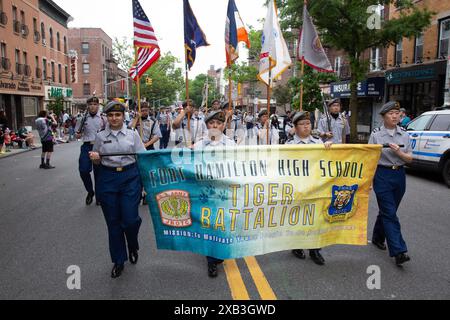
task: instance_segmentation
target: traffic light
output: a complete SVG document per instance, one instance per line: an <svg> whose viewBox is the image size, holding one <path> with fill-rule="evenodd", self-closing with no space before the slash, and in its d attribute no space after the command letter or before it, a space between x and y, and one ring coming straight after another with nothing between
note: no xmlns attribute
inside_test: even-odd
<svg viewBox="0 0 450 320"><path fill-rule="evenodd" d="M152 81L154 81L150 78L146 78L146 85L151 86L152 85Z"/></svg>

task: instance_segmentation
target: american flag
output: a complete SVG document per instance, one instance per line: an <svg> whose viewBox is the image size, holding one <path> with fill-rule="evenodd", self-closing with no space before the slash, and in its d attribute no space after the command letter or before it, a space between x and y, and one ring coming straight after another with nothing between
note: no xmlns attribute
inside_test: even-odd
<svg viewBox="0 0 450 320"><path fill-rule="evenodd" d="M149 20L138 0L132 0L134 25L134 46L138 48L137 59L130 70L130 77L136 81L137 77L141 77L154 62L157 61L160 56L160 51L155 33Z"/></svg>

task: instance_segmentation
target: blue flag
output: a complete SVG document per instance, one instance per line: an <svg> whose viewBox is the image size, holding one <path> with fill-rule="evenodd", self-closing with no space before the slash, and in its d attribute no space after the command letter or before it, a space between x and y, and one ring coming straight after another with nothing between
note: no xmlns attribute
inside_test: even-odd
<svg viewBox="0 0 450 320"><path fill-rule="evenodd" d="M204 34L202 30L198 24L197 20L192 10L188 0L184 0L184 34L185 42L186 58L186 62L190 70L193 65L195 61L196 55L196 48L209 45Z"/></svg>

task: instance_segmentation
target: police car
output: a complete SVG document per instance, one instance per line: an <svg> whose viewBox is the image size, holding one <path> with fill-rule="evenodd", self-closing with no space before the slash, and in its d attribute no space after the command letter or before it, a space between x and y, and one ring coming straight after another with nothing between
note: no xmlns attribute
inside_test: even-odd
<svg viewBox="0 0 450 320"><path fill-rule="evenodd" d="M413 153L413 163L408 166L425 169L429 169L441 172L446 184L450 189L450 109L447 108L443 110L432 111L423 113L421 116L415 119L407 125L407 130L410 136Z"/></svg>

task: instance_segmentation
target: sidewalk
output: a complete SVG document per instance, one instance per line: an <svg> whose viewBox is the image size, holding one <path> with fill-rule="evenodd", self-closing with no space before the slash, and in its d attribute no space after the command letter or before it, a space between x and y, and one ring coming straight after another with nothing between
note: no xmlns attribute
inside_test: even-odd
<svg viewBox="0 0 450 320"><path fill-rule="evenodd" d="M40 150L41 146L42 146L39 138L39 134L37 130L33 130L32 132L35 138L34 139L35 144L37 148L33 149L25 148L19 148L9 149L12 151L4 153L0 153L0 159L6 158L17 155L22 153L36 150Z"/></svg>

